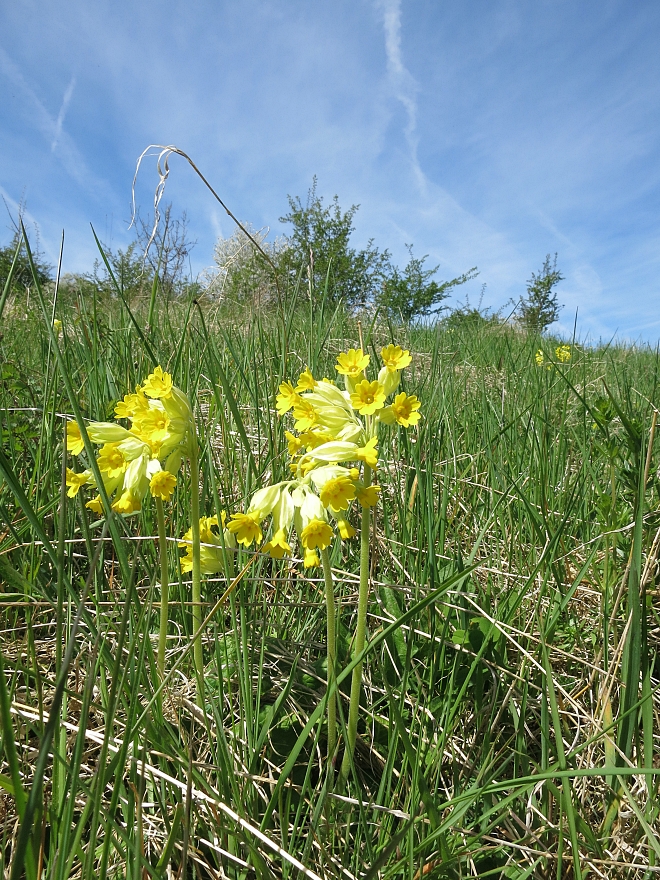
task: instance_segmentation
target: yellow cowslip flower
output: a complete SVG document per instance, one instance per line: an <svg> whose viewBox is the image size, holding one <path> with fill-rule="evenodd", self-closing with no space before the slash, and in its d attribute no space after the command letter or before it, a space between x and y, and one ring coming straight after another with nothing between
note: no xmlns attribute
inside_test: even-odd
<svg viewBox="0 0 660 880"><path fill-rule="evenodd" d="M298 454L305 445L302 436L296 436L289 431L285 431L285 435L287 440L288 452L291 457L293 457Z"/></svg>
<svg viewBox="0 0 660 880"><path fill-rule="evenodd" d="M358 448L356 455L357 460L364 462L369 468L376 469L378 462L378 450L377 445L378 441L377 437L373 437L368 441L364 447Z"/></svg>
<svg viewBox="0 0 660 880"><path fill-rule="evenodd" d="M89 500L85 505L85 507L91 510L98 515L102 515L104 511L102 501L100 495L96 495L93 499Z"/></svg>
<svg viewBox="0 0 660 880"><path fill-rule="evenodd" d="M313 391L317 383L308 367L306 367L304 371L300 374L297 386L294 391L298 392Z"/></svg>
<svg viewBox="0 0 660 880"><path fill-rule="evenodd" d="M152 496L161 498L164 501L168 501L171 497L176 485L176 477L172 474L165 470L160 470L153 474L150 481L150 491Z"/></svg>
<svg viewBox="0 0 660 880"><path fill-rule="evenodd" d="M569 362L571 359L571 348L568 344L564 344L559 346L555 350L555 355L558 361L565 363Z"/></svg>
<svg viewBox="0 0 660 880"><path fill-rule="evenodd" d="M331 544L333 532L331 526L324 520L316 518L312 518L302 531L300 538L302 545L306 550L325 549Z"/></svg>
<svg viewBox="0 0 660 880"><path fill-rule="evenodd" d="M412 425L416 425L421 417L419 410L421 403L414 394L409 396L402 392L396 396L392 404L387 408L387 412L383 411L380 415L381 420L387 424L391 424L395 421L402 426L407 428Z"/></svg>
<svg viewBox="0 0 660 880"><path fill-rule="evenodd" d="M147 378L142 386L142 390L148 397L157 399L170 397L172 390L172 376L168 373L163 371L160 366L156 366L151 374Z"/></svg>
<svg viewBox="0 0 660 880"><path fill-rule="evenodd" d="M367 487L357 487L356 492L356 498L362 507L372 507L377 504L381 488L379 485L371 485Z"/></svg>
<svg viewBox="0 0 660 880"><path fill-rule="evenodd" d="M381 349L381 355L384 365L392 372L402 370L410 364L412 360L409 350L403 350L400 346L391 344Z"/></svg>
<svg viewBox="0 0 660 880"><path fill-rule="evenodd" d="M66 430L66 450L74 455L79 455L84 449L84 442L77 422L73 421L67 421Z"/></svg>
<svg viewBox="0 0 660 880"><path fill-rule="evenodd" d="M141 507L141 499L138 497L129 488L124 490L120 497L112 504L112 508L115 512L127 515L140 511Z"/></svg>
<svg viewBox="0 0 660 880"><path fill-rule="evenodd" d="M355 391L350 397L351 405L362 415L371 415L384 406L386 396L382 385L376 381L370 382L366 379L356 384Z"/></svg>
<svg viewBox="0 0 660 880"><path fill-rule="evenodd" d="M282 416L292 409L299 400L299 395L290 382L282 382L279 387L279 392L276 398L276 406L278 414Z"/></svg>
<svg viewBox="0 0 660 880"><path fill-rule="evenodd" d="M295 420L295 427L298 432L303 432L311 428L318 423L318 414L313 404L301 397L299 397L293 408L293 415Z"/></svg>
<svg viewBox="0 0 660 880"><path fill-rule="evenodd" d="M355 498L356 490L354 482L348 476L338 476L325 482L320 492L320 498L323 505L334 512L347 509L351 500Z"/></svg>
<svg viewBox="0 0 660 880"><path fill-rule="evenodd" d="M544 362L544 354L543 352L540 348L535 354L534 358L537 365L541 366Z"/></svg>
<svg viewBox="0 0 660 880"><path fill-rule="evenodd" d="M79 474L68 468L66 470L66 485L68 488L67 496L71 498L76 496L80 488L88 482L91 474L89 470L80 473Z"/></svg>
<svg viewBox="0 0 660 880"><path fill-rule="evenodd" d="M260 526L260 522L262 518L260 511L245 514L241 513L232 514L232 518L228 525L228 530L235 535L237 542L247 547L255 540L258 545L262 540L262 532Z"/></svg>
<svg viewBox="0 0 660 880"><path fill-rule="evenodd" d="M321 430L309 430L300 435L300 439L303 441L307 451L311 451L324 444L333 440L334 438L331 433Z"/></svg>
<svg viewBox="0 0 660 880"><path fill-rule="evenodd" d="M336 367L335 368L338 373L354 378L362 374L368 365L370 360L370 356L363 353L362 349L351 349L347 352L338 354Z"/></svg>
<svg viewBox="0 0 660 880"><path fill-rule="evenodd" d="M118 401L114 409L116 418L134 418L138 413L147 409L149 405L149 401L143 392L141 386L138 385L135 393L126 394L122 401Z"/></svg>
<svg viewBox="0 0 660 880"><path fill-rule="evenodd" d="M166 412L156 407L150 407L134 418L133 425L133 429L136 435L142 440L147 443L153 448L159 448L169 437L169 432L170 420Z"/></svg>
<svg viewBox="0 0 660 880"><path fill-rule="evenodd" d="M321 564L320 559L318 555L315 550L311 549L305 549L304 552L304 561L303 559L304 568L308 568L318 566Z"/></svg>
<svg viewBox="0 0 660 880"><path fill-rule="evenodd" d="M275 559L280 559L292 552L291 547L287 541L285 531L282 527L275 532L275 533L269 542L262 548L264 552L270 553L271 557Z"/></svg>
<svg viewBox="0 0 660 880"><path fill-rule="evenodd" d="M350 523L349 521L344 518L337 517L337 525L339 532L341 540L346 540L351 538L356 535L356 531Z"/></svg>
<svg viewBox="0 0 660 880"><path fill-rule="evenodd" d="M56 335L60 336L62 332L62 321L59 319L55 318L53 321L53 329Z"/></svg>
<svg viewBox="0 0 660 880"><path fill-rule="evenodd" d="M127 466L127 462L119 448L117 443L106 443L99 452L97 458L98 465L101 472L111 478L120 477L125 471Z"/></svg>

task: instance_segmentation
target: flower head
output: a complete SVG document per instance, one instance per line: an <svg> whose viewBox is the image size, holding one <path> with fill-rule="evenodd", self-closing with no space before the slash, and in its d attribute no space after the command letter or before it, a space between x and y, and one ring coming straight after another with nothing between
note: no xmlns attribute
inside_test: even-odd
<svg viewBox="0 0 660 880"><path fill-rule="evenodd" d="M381 349L381 355L384 365L391 371L399 371L405 368L412 362L412 358L408 350L403 350L400 346L391 344Z"/></svg>
<svg viewBox="0 0 660 880"><path fill-rule="evenodd" d="M167 470L161 470L155 472L151 478L150 483L150 492L153 497L157 497L164 501L168 501L172 496L176 483L176 477Z"/></svg>
<svg viewBox="0 0 660 880"><path fill-rule="evenodd" d="M169 397L172 392L172 378L170 374L163 371L160 366L156 366L153 372L146 379L142 387L143 392L149 397L157 399Z"/></svg>
<svg viewBox="0 0 660 880"><path fill-rule="evenodd" d="M72 453L74 455L79 455L84 449L84 442L77 422L73 421L67 421L66 430L66 443L67 451Z"/></svg>
<svg viewBox="0 0 660 880"><path fill-rule="evenodd" d="M295 389L296 392L313 391L317 383L308 367L306 369L300 374L298 383Z"/></svg>
<svg viewBox="0 0 660 880"><path fill-rule="evenodd" d="M82 486L86 484L89 480L91 473L89 470L84 471L81 473L77 473L67 467L66 472L66 485L68 489L67 495L71 498L75 497Z"/></svg>
<svg viewBox="0 0 660 880"><path fill-rule="evenodd" d="M263 552L269 552L272 558L276 559L280 559L292 552L292 550L286 538L285 530L282 528L277 530L271 539L263 548Z"/></svg>
<svg viewBox="0 0 660 880"><path fill-rule="evenodd" d="M355 497L356 491L354 482L347 476L341 475L326 481L320 492L320 498L323 505L332 511L336 512L347 509L350 501Z"/></svg>
<svg viewBox="0 0 660 880"><path fill-rule="evenodd" d="M381 489L379 485L371 485L367 487L358 487L356 491L356 498L362 507L372 507L377 504Z"/></svg>
<svg viewBox="0 0 660 880"><path fill-rule="evenodd" d="M361 349L351 349L347 352L338 354L337 363L335 367L338 373L354 378L362 374L368 365L370 360L369 354L365 355Z"/></svg>
<svg viewBox="0 0 660 880"><path fill-rule="evenodd" d="M378 450L377 445L378 441L377 437L373 437L367 442L365 446L357 449L356 454L357 460L364 462L369 468L376 469L378 462Z"/></svg>
<svg viewBox="0 0 660 880"><path fill-rule="evenodd" d="M247 547L255 540L258 545L262 540L262 532L260 527L261 515L260 511L256 511L248 514L238 513L232 514L232 518L228 525L228 530L235 535L237 542Z"/></svg>
<svg viewBox="0 0 660 880"><path fill-rule="evenodd" d="M115 443L105 443L99 452L97 458L97 462L101 473L106 475L111 478L119 477L126 470L127 462L119 448L119 444Z"/></svg>
<svg viewBox="0 0 660 880"><path fill-rule="evenodd" d="M395 422L407 428L412 425L416 425L421 417L419 410L421 403L415 395L407 395L402 392L395 397L393 404L380 414L381 420L388 424Z"/></svg>
<svg viewBox="0 0 660 880"><path fill-rule="evenodd" d="M565 363L569 362L571 359L571 348L568 344L564 344L559 346L555 350L555 355L558 361Z"/></svg>
<svg viewBox="0 0 660 880"><path fill-rule="evenodd" d="M383 387L378 381L370 382L366 379L356 384L354 393L350 397L352 406L362 415L371 415L384 406L386 394Z"/></svg>
<svg viewBox="0 0 660 880"><path fill-rule="evenodd" d="M282 416L292 409L299 400L299 395L290 382L282 382L279 387L279 392L276 398L276 405L278 414Z"/></svg>
<svg viewBox="0 0 660 880"><path fill-rule="evenodd" d="M542 350L540 349L539 348L535 354L534 359L537 365L541 366L544 362L544 354Z"/></svg>
<svg viewBox="0 0 660 880"><path fill-rule="evenodd" d="M325 549L329 546L332 540L332 528L324 519L312 518L302 531L300 538L302 545L306 550Z"/></svg>

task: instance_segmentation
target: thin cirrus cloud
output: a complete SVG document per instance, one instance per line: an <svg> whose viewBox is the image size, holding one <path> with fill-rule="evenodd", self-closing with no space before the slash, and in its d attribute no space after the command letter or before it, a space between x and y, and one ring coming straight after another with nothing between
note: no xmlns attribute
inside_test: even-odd
<svg viewBox="0 0 660 880"><path fill-rule="evenodd" d="M148 143L174 143L187 151L237 216L276 235L286 230L277 219L287 211L287 193L304 197L315 173L326 201L337 192L342 208L357 204L355 245L372 239L401 265L408 243L447 279L478 265L480 276L466 290L474 302L486 283L485 304L497 308L524 293L526 281L555 250L564 277L558 293L566 306L559 329L570 335L576 310L580 335L658 336L652 315L660 311L660 224L660 63L657 48L660 14L655 0L606 0L596 8L582 0L532 4L519 0L333 0L333 4L310 4L305 0L246 0L242 3L170 0L107 4L25 0L0 8L0 183L5 194L18 203L24 190L53 262L63 225L67 229L66 264L77 272L90 270L89 221L114 248L129 243L131 180L137 157ZM216 234L231 235L232 225L183 162L173 164L165 198L188 212L195 273L210 264ZM154 166L144 165L137 184L140 206L149 212L157 179Z"/></svg>

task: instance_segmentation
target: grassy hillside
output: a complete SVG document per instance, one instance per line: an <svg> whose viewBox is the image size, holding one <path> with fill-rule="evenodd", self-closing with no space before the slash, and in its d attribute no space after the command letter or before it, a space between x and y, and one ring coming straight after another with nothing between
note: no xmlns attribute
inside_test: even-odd
<svg viewBox="0 0 660 880"><path fill-rule="evenodd" d="M160 364L192 401L200 444L200 515L244 511L255 489L286 478L289 419L274 411L278 385L305 370L334 379L337 354L359 346L358 323L341 313L310 313L304 302L230 315L204 301L163 303L148 327L147 304L88 294L53 306L53 293L34 290L6 301L0 337L0 609L1 689L0 864L6 877L46 877L406 877L646 877L660 860L658 598L658 356L646 349L570 347L570 359L557 359L558 340L525 336L497 323L466 321L432 327L395 327L362 321L364 349L377 364L381 348L393 341L413 354L401 386L421 400L423 419L411 430L395 427L382 436L378 474L382 497L372 516L367 648L356 752L345 787L326 758L326 609L322 569L302 567L299 548L280 561L250 548L226 549L225 568L202 582L203 650L203 688L194 666L191 576L180 569L177 541L191 526L191 469L184 466L165 514L170 603L164 685L157 662L161 581L156 508L106 520L84 506L91 493L66 496L65 422L76 417L109 422L116 404ZM344 745L361 545L357 538L332 544L330 555L338 604L339 763Z"/></svg>

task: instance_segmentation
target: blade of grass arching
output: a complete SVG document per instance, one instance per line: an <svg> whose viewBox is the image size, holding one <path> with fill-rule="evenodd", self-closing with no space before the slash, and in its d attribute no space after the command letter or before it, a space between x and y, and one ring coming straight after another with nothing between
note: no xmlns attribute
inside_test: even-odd
<svg viewBox="0 0 660 880"><path fill-rule="evenodd" d="M150 359L152 364L152 368L158 364L158 360L151 345L145 336L139 324L129 306L125 298L122 287L118 283L101 243L97 236L93 226L92 231L98 248L114 288L124 307Z"/></svg>
<svg viewBox="0 0 660 880"><path fill-rule="evenodd" d="M274 787L262 823L261 830L264 831L269 825L278 800L280 790L287 780L310 733L325 711L327 700L351 674L355 667L364 662L365 658L398 629L435 602L446 592L470 574L478 566L474 565L449 578L424 598L413 605L396 621L384 628L366 645L364 650L352 658L335 680L333 689L326 692L310 716L291 751Z"/></svg>
<svg viewBox="0 0 660 880"><path fill-rule="evenodd" d="M10 880L19 880L25 861L33 830L33 824L37 808L42 798L44 778L50 755L50 750L56 728L60 722L60 708L66 685L68 671L73 658L76 637L83 615L83 608L93 580L93 574L99 559L106 532L104 527L97 549L95 558L92 562L90 572L80 599L67 646L58 675L48 718L42 736L34 771L29 795L25 807L13 856Z"/></svg>
<svg viewBox="0 0 660 880"><path fill-rule="evenodd" d="M546 692L550 705L558 763L560 770L567 770L567 765L562 730L554 684L552 668L550 664L545 639L541 645L543 665L545 669ZM564 808L569 827L573 860L573 870L577 880L581 880L582 873L580 865L580 853L577 835L577 827L570 782L568 777L562 777L562 788ZM549 731L546 731L546 735L549 740Z"/></svg>
<svg viewBox="0 0 660 880"><path fill-rule="evenodd" d="M177 375L185 345L188 340L188 330L190 323L190 318L193 306L195 303L195 298L191 296L188 301L186 311L184 318L183 325L178 331L180 334L180 339L177 347L172 369L172 375Z"/></svg>

